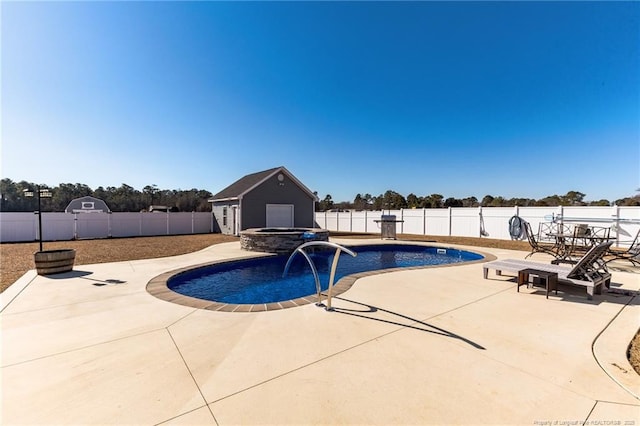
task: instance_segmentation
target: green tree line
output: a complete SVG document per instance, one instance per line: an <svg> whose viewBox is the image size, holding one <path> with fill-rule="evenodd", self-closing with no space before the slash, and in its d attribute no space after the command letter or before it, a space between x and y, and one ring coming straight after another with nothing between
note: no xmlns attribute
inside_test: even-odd
<svg viewBox="0 0 640 426"><path fill-rule="evenodd" d="M47 187L52 194L52 198L42 198L41 203L42 212L62 212L73 199L87 196L91 196L105 201L112 212L133 212L146 211L152 205L161 205L169 207L174 211L193 212L191 211L202 212L211 211L211 207L207 200L213 195L208 191L196 189L184 190L170 190L160 189L154 184L145 186L141 191L125 184L118 187L99 187L95 190L84 184L61 183L53 188L24 181L15 182L7 178L0 180L0 212L14 212L33 211L37 210L37 197L25 197L25 190L35 190L38 186L42 189Z"/></svg>
<svg viewBox="0 0 640 426"><path fill-rule="evenodd" d="M210 211L211 207L208 201L213 195L208 191L196 189L184 190L170 190L160 189L154 184L145 186L141 191L123 183L120 187L99 187L95 190L84 184L62 183L55 187L39 186L50 190L52 197L42 200L41 207L43 212L62 212L72 200L85 196L91 196L103 200L113 212L134 212L145 211L152 205L161 205L169 207L176 211L197 212ZM586 194L576 191L570 191L564 195L552 195L537 200L529 198L504 198L500 196L485 195L480 201L474 196L461 199L435 194L421 196L411 193L405 197L394 190L389 190L375 197L370 194L357 194L352 202L334 202L329 193L315 205L317 212L336 209L347 210L375 210L417 208L475 207L548 206L609 206L613 204L608 200L585 201ZM24 190L33 190L39 185L24 181L16 182L6 178L0 181L0 211L9 212L37 211L37 198L25 196ZM617 200L613 203L620 206L640 206L640 195Z"/></svg>
<svg viewBox="0 0 640 426"><path fill-rule="evenodd" d="M614 205L608 200L604 199L596 201L585 201L586 194L576 191L570 191L564 195L552 195L537 200L529 198L513 198L507 199L500 196L485 195L480 201L474 196L461 199L452 197L446 198L442 195L436 193L422 197L412 193L405 197L397 192L390 190L376 197L369 194L357 194L352 202L334 202L330 194L326 195L316 206L316 211L339 210L384 210L389 209L394 210L410 208L436 208L459 207L506 207L519 206L523 207L532 206L607 206ZM620 206L640 206L640 195L616 200L614 204Z"/></svg>

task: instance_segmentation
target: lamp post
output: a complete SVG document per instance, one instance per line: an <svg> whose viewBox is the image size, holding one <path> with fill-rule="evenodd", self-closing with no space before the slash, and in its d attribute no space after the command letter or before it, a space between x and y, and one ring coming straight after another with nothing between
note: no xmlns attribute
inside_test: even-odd
<svg viewBox="0 0 640 426"><path fill-rule="evenodd" d="M36 190L26 189L23 192L25 197L31 197L36 196L38 201L38 229L39 251L34 254L34 261L38 275L47 275L65 272L72 271L75 259L75 249L60 249L43 251L42 236L42 226L41 203L41 198L51 198L52 194L48 188L40 188L40 186L36 186Z"/></svg>
<svg viewBox="0 0 640 426"><path fill-rule="evenodd" d="M41 203L41 198L51 198L52 194L48 188L40 188L40 186L36 186L36 192L31 189L25 189L23 192L25 197L30 197L37 196L38 208L37 212L38 216L38 226L39 248L40 253L43 251L42 236L42 226Z"/></svg>

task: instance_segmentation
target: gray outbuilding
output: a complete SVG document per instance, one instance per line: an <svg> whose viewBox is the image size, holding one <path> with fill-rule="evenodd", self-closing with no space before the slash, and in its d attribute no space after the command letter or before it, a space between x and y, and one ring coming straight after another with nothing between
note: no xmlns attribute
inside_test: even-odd
<svg viewBox="0 0 640 426"><path fill-rule="evenodd" d="M105 201L94 197L87 196L74 199L69 203L65 210L66 213L109 213L111 212L107 205Z"/></svg>
<svg viewBox="0 0 640 426"><path fill-rule="evenodd" d="M216 194L208 201L212 203L212 209L215 231L231 235L239 235L240 231L251 228L279 227L286 228L313 228L315 224L315 204L318 200L317 196L304 185L289 171L282 166L271 169L247 175L235 182Z"/></svg>

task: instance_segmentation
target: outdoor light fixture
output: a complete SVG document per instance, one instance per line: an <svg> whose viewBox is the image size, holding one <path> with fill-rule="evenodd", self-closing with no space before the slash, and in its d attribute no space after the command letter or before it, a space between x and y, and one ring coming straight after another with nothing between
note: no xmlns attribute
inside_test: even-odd
<svg viewBox="0 0 640 426"><path fill-rule="evenodd" d="M24 197L32 197L35 195L37 196L38 204L38 209L36 213L38 216L38 226L39 248L40 252L44 251L43 250L42 239L42 227L41 204L41 198L51 198L52 194L48 188L41 188L38 186L36 186L36 192L31 189L27 189L23 190Z"/></svg>
<svg viewBox="0 0 640 426"><path fill-rule="evenodd" d="M53 194L48 188L41 188L36 185L36 190L30 189L23 190L24 197L32 197L36 196L38 201L38 210L34 213L38 214L38 229L39 251L34 253L34 261L38 275L47 275L65 272L72 271L75 259L75 249L58 249L43 251L42 215L41 214L41 198L51 198Z"/></svg>

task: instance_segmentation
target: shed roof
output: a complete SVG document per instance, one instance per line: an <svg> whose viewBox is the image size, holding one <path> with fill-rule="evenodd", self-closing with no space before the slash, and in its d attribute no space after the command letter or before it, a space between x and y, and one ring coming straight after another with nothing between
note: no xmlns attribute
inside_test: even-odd
<svg viewBox="0 0 640 426"><path fill-rule="evenodd" d="M309 194L310 197L317 201L317 196L304 185L292 174L283 166L278 167L259 172L253 173L245 176L228 186L213 196L209 201L210 202L238 199L277 173L282 173L286 175L302 189Z"/></svg>
<svg viewBox="0 0 640 426"><path fill-rule="evenodd" d="M77 198L70 201L65 210L66 213L85 213L102 212L109 213L110 210L105 201L91 196L85 196L83 197Z"/></svg>

